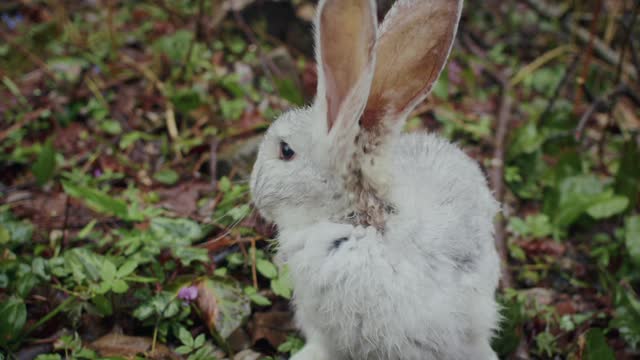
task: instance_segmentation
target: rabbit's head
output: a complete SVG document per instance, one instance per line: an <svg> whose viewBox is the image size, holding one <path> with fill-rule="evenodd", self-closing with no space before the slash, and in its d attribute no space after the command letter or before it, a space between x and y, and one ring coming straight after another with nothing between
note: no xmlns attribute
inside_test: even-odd
<svg viewBox="0 0 640 360"><path fill-rule="evenodd" d="M385 210L393 207L385 201L390 177L386 147L399 131L411 110L426 97L444 66L454 40L463 0L398 0L378 27L375 0L320 0L315 24L318 83L316 99L310 107L286 112L271 125L261 145L251 178L252 198L261 214L281 226L304 225L320 219L333 219L354 213L358 222L370 225L379 225L384 221Z"/></svg>

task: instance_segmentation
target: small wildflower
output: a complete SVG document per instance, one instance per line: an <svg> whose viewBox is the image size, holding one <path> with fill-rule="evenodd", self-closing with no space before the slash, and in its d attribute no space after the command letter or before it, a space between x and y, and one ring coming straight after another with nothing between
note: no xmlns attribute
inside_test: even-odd
<svg viewBox="0 0 640 360"><path fill-rule="evenodd" d="M97 178L101 177L103 173L102 173L101 169L98 168L94 170L93 174L95 178Z"/></svg>
<svg viewBox="0 0 640 360"><path fill-rule="evenodd" d="M18 14L14 16L11 16L7 14L2 14L0 17L0 21L4 23L7 27L8 29L13 31L14 30L24 21L24 17L22 15Z"/></svg>
<svg viewBox="0 0 640 360"><path fill-rule="evenodd" d="M192 301L196 300L198 296L198 289L197 287L192 285L193 286L184 287L180 289L178 294L178 298L184 301L185 305Z"/></svg>

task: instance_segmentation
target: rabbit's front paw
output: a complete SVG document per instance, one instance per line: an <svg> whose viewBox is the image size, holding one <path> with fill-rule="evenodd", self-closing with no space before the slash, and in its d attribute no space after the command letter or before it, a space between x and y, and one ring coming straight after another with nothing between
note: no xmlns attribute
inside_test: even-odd
<svg viewBox="0 0 640 360"><path fill-rule="evenodd" d="M290 360L330 360L328 353L325 349L318 344L314 343L307 343L302 349L290 358Z"/></svg>
<svg viewBox="0 0 640 360"><path fill-rule="evenodd" d="M375 233L375 228L371 227L366 227L358 226L354 227L350 225L336 224L332 224L332 226L338 225L330 238L333 239L330 243L328 248L328 252L331 253L337 250L346 245L351 241L356 241L368 236L373 232Z"/></svg>

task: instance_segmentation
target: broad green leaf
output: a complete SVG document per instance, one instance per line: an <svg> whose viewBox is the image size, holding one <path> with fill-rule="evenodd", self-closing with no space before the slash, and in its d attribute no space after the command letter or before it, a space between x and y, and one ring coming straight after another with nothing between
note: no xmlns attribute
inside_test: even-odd
<svg viewBox="0 0 640 360"><path fill-rule="evenodd" d="M181 325L178 331L178 337L182 343L182 344L186 345L192 348L194 344L194 340L190 332L186 330L187 329L182 326Z"/></svg>
<svg viewBox="0 0 640 360"><path fill-rule="evenodd" d="M198 348L205 344L204 343L206 339L204 334L200 334L195 338L193 346L195 347L193 348Z"/></svg>
<svg viewBox="0 0 640 360"><path fill-rule="evenodd" d="M97 223L97 221L98 220L94 219L93 220L83 227L77 236L79 239L83 239L87 237L91 232Z"/></svg>
<svg viewBox="0 0 640 360"><path fill-rule="evenodd" d="M273 279L277 277L277 269L275 265L271 262L267 260L263 259L258 259L256 262L256 267L259 272L264 276L269 279Z"/></svg>
<svg viewBox="0 0 640 360"><path fill-rule="evenodd" d="M210 329L215 329L223 338L227 338L232 332L242 324L245 318L249 316L251 310L248 297L244 294L238 283L227 280L216 279L204 279L200 280L195 284L198 288L198 294L197 304L204 321Z"/></svg>
<svg viewBox="0 0 640 360"><path fill-rule="evenodd" d="M81 284L86 279L96 282L101 278L101 272L103 261L103 257L84 248L75 248L65 252L63 256L64 258L64 265L73 276L76 283Z"/></svg>
<svg viewBox="0 0 640 360"><path fill-rule="evenodd" d="M171 100L175 107L178 112L187 113L198 108L202 104L202 100L199 92L193 89L182 89L177 91L171 96Z"/></svg>
<svg viewBox="0 0 640 360"><path fill-rule="evenodd" d="M53 147L53 143L51 138L46 141L44 145L41 149L37 159L31 168L33 173L36 178L38 185L42 186L53 177L54 172L55 168L55 151Z"/></svg>
<svg viewBox="0 0 640 360"><path fill-rule="evenodd" d="M22 299L12 296L10 296L0 303L0 346L5 347L19 336L25 324L27 316L26 306Z"/></svg>
<svg viewBox="0 0 640 360"><path fill-rule="evenodd" d="M634 215L626 218L625 223L625 241L626 247L632 260L636 265L640 266L640 215Z"/></svg>
<svg viewBox="0 0 640 360"><path fill-rule="evenodd" d="M628 209L635 209L640 190L640 165L640 149L636 141L633 138L625 143L622 149L622 157L620 161L619 167L615 177L615 193L626 196L630 201Z"/></svg>
<svg viewBox="0 0 640 360"><path fill-rule="evenodd" d="M622 213L627 207L630 201L624 196L616 195L612 197L604 199L595 203L587 208L587 213L595 219L604 219Z"/></svg>
<svg viewBox="0 0 640 360"><path fill-rule="evenodd" d="M124 293L128 290L129 286L128 285L124 280L120 279L114 279L111 286L113 291L114 292L119 294Z"/></svg>
<svg viewBox="0 0 640 360"><path fill-rule="evenodd" d="M150 225L150 231L158 240L161 246L166 246L172 248L178 246L186 246L190 245L195 241L200 239L204 234L199 224L189 219L177 219L157 217L151 220Z"/></svg>
<svg viewBox="0 0 640 360"><path fill-rule="evenodd" d="M300 90L292 79L276 79L276 85L277 89L280 96L290 102L291 104L301 106L304 102L304 98Z"/></svg>
<svg viewBox="0 0 640 360"><path fill-rule="evenodd" d="M616 360L615 354L612 350L607 343L606 339L602 330L598 328L591 328L587 333L585 337L586 341L585 354L585 360Z"/></svg>
<svg viewBox="0 0 640 360"><path fill-rule="evenodd" d="M127 276L134 272L138 266L138 262L134 260L128 260L122 265L121 265L117 272L117 276L118 278L122 278Z"/></svg>
<svg viewBox="0 0 640 360"><path fill-rule="evenodd" d="M188 266L194 261L198 261L206 264L209 260L208 253L207 249L194 247L190 246L181 246L179 247L175 247L172 251L173 255L180 260L183 265Z"/></svg>
<svg viewBox="0 0 640 360"><path fill-rule="evenodd" d="M101 270L101 278L107 282L109 282L115 279L117 270L115 265L110 261L106 259L103 263Z"/></svg>
<svg viewBox="0 0 640 360"><path fill-rule="evenodd" d="M123 200L113 198L107 194L99 190L80 185L73 184L66 181L62 181L63 187L66 193L85 202L89 207L98 212L113 215L125 220L129 219L127 205Z"/></svg>
<svg viewBox="0 0 640 360"><path fill-rule="evenodd" d="M153 177L155 180L163 184L170 185L175 184L179 179L179 175L174 170L168 169L162 169L155 173Z"/></svg>
<svg viewBox="0 0 640 360"><path fill-rule="evenodd" d="M122 133L122 128L121 123L115 120L103 120L100 124L101 129L110 135L117 135L121 133Z"/></svg>
<svg viewBox="0 0 640 360"><path fill-rule="evenodd" d="M579 175L563 179L560 183L558 189L558 202L553 219L555 225L559 227L567 227L571 225L594 204L612 197L612 194L604 192L602 183L593 175Z"/></svg>
<svg viewBox="0 0 640 360"><path fill-rule="evenodd" d="M103 295L95 295L91 300L92 302L95 306L102 316L110 316L113 312L113 310L111 302L108 298Z"/></svg>

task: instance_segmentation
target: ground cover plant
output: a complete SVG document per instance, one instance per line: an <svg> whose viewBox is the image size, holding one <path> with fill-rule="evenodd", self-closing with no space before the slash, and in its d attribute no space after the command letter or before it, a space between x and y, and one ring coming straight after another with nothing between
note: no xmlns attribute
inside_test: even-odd
<svg viewBox="0 0 640 360"><path fill-rule="evenodd" d="M315 1L229 0L5 0L0 3L0 359L286 359L305 343L293 326L288 301L292 295L287 268L278 268L273 259L275 228L261 220L250 204L247 179L261 134L276 115L292 106L308 103L314 95L316 81L311 32ZM500 297L505 322L493 345L502 358L537 359L631 359L640 356L640 81L640 27L638 17L640 3L631 0L550 1L532 0L487 1L467 0L453 56L429 99L412 113L406 131L436 131L453 140L480 162L504 210L496 222L496 243L505 264ZM393 1L378 1L381 18Z"/></svg>

